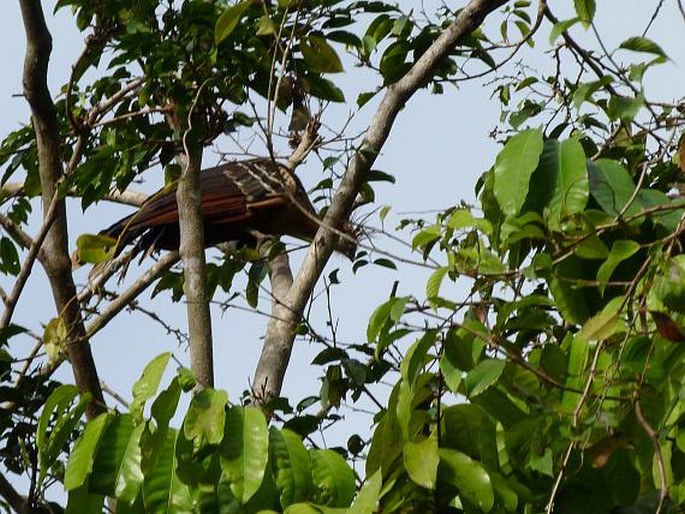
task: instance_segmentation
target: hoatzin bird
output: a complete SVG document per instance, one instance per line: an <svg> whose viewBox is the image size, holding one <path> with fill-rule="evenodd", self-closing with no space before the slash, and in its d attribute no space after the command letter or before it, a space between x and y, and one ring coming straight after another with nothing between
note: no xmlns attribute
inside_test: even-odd
<svg viewBox="0 0 685 514"><path fill-rule="evenodd" d="M238 162L233 162L202 171L200 176L201 210L204 220L205 246L210 247L220 243L233 242L249 245L256 245L255 232L272 236L289 235L307 241L313 239L321 223L302 184L290 169L269 159L255 159ZM116 255L128 244L134 244L134 254L143 251L147 253L158 249L175 250L179 248L179 224L175 188L167 188L152 195L137 212L122 219L100 233L118 240L114 255ZM337 235L336 250L353 259L356 248L356 233L350 223L346 223L339 229L343 236Z"/></svg>

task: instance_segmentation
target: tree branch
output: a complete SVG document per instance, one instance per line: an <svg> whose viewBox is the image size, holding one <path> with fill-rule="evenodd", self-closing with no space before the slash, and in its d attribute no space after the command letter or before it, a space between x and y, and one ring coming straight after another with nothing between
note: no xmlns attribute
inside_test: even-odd
<svg viewBox="0 0 685 514"><path fill-rule="evenodd" d="M180 236L179 252L183 261L184 284L190 345L190 364L200 388L213 387L214 380L211 320L206 274L206 262L204 246L204 224L201 211L200 176L201 169L202 147L196 141L189 142L192 129L193 111L202 90L201 85L188 115L187 126L183 138L183 153L177 157L182 164L183 172L179 180L176 195Z"/></svg>
<svg viewBox="0 0 685 514"><path fill-rule="evenodd" d="M12 485L3 474L0 473L0 496L6 500L9 505L15 512L20 513L25 511L26 503L26 498L21 495Z"/></svg>
<svg viewBox="0 0 685 514"><path fill-rule="evenodd" d="M260 356L252 389L261 393L260 404L280 395L286 369L295 335L295 327L300 320L307 302L320 275L333 250L337 238L329 227L338 228L343 221L348 219L356 197L369 171L387 138L398 114L410 97L429 80L432 70L458 43L460 39L475 30L492 11L505 4L508 0L471 0L459 13L451 25L447 27L405 75L397 82L389 87L360 145L349 164L329 209L311 245L298 275L286 297L276 305L268 325L265 340L274 350Z"/></svg>
<svg viewBox="0 0 685 514"><path fill-rule="evenodd" d="M52 45L52 40L46 25L41 0L19 0L27 41L23 77L24 94L31 108L33 125L36 135L39 171L44 211L43 216L47 219L52 201L56 198L54 221L45 238L43 249L47 258L44 264L50 283L57 312L64 318L69 329L70 341L67 352L72 365L76 384L82 393L90 392L93 399L88 408L87 415L92 418L105 410L106 406L78 304L76 300L76 290L71 273L71 263L68 248L66 209L64 200L58 197L58 187L63 174L61 162L59 127L55 109L47 84L47 74Z"/></svg>
<svg viewBox="0 0 685 514"><path fill-rule="evenodd" d="M179 261L179 252L172 251L167 253L158 261L153 266L146 270L140 278L106 307L95 320L88 325L87 330L87 336L91 338L122 310L125 308L134 300L162 273Z"/></svg>

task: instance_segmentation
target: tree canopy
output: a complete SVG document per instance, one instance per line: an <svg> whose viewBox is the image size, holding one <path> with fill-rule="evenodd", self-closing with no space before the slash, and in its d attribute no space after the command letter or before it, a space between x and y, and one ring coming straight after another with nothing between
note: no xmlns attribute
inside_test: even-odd
<svg viewBox="0 0 685 514"><path fill-rule="evenodd" d="M294 513L453 512L642 513L682 511L685 500L685 402L685 300L684 99L662 72L673 68L672 35L658 30L664 19L685 21L683 3L640 5L645 25L639 34L598 25L595 1L472 0L432 7L377 1L310 0L56 1L55 10L69 12L85 43L60 91L47 87L52 42L41 0L19 0L27 40L22 89L32 118L2 139L0 270L8 278L0 327L2 394L0 499L16 512L281 512ZM394 184L397 171L376 166L394 125L413 123L402 111L425 91L446 100L470 85L486 88L499 112L489 136L500 147L474 185L475 203L464 201L423 214L395 215L376 199L379 183ZM200 189L210 149L226 161L257 157L321 172L309 194L319 227L301 263L290 265L290 242L256 233L247 245L220 245L221 257L207 260ZM169 332L169 350L149 362L129 362L140 374L127 403L103 386L92 350L102 329L147 295L160 310L170 300L185 305L186 322L167 326L153 310L145 313ZM135 186L163 183L178 204L179 246L133 265L109 235L81 233L73 249L67 228L106 201L141 206L148 199ZM341 239L357 249L351 263L340 264L359 274L387 268L401 270L385 301L357 322L355 341L339 340L329 299L328 335L318 332L308 311L318 282L324 280L326 297L335 296L340 270L325 268ZM215 389L211 302L270 312L248 392ZM297 339L309 340L320 349L310 365L322 385L303 399L286 397L282 388ZM23 326L15 321L40 265L55 304L38 326ZM364 108L374 113L359 133L332 113L342 105L354 120ZM422 291L402 287L407 266L419 267L426 276ZM368 428L342 416L342 405L370 412ZM177 334L188 345L188 368L172 355ZM455 128L482 114L479 106L451 117ZM325 444L332 424L346 434L346 443ZM94 266L86 279L72 269L76 260ZM60 365L72 368L73 381L54 378ZM55 486L67 492L62 502L48 493ZM430 127L420 127L414 137L431 138ZM77 198L81 212L66 209L69 198ZM428 183L434 169L419 170ZM359 93L351 84L373 84ZM15 477L29 478L24 491Z"/></svg>

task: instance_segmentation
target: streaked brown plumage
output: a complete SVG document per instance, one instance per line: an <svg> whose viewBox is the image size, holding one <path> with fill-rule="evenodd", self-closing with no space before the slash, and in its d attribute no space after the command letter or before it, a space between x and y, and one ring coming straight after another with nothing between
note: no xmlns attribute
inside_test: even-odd
<svg viewBox="0 0 685 514"><path fill-rule="evenodd" d="M254 232L275 236L288 235L307 241L312 241L320 225L317 215L299 179L285 166L268 159L256 159L226 164L201 171L201 211L204 218L206 247L233 241L253 246L256 241ZM116 255L127 245L134 244L135 252L143 251L147 252L160 249L175 250L179 245L179 228L175 188L168 188L152 195L141 207L139 211L115 223L100 234L117 239ZM356 248L355 232L348 222L340 230L351 238L339 238L335 249L353 259Z"/></svg>

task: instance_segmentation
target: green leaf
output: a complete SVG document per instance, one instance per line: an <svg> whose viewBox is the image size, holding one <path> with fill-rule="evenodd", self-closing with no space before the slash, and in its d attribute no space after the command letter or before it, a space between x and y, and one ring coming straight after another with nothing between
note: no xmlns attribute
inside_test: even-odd
<svg viewBox="0 0 685 514"><path fill-rule="evenodd" d="M367 328L367 340L371 342L375 341L385 326L389 322L393 325L398 321L404 312L405 308L411 297L396 297L392 298L378 307L371 316Z"/></svg>
<svg viewBox="0 0 685 514"><path fill-rule="evenodd" d="M612 121L618 119L625 121L632 121L638 113L645 103L644 95L641 91L636 98L619 95L612 95L609 100L607 112L608 115Z"/></svg>
<svg viewBox="0 0 685 514"><path fill-rule="evenodd" d="M234 31L246 9L250 6L252 0L243 0L232 6L222 13L218 19L215 26L215 43L218 45Z"/></svg>
<svg viewBox="0 0 685 514"><path fill-rule="evenodd" d="M587 341L600 341L606 339L615 333L619 321L618 314L618 310L623 301L623 297L620 296L611 300L601 312L587 320L580 331L579 336Z"/></svg>
<svg viewBox="0 0 685 514"><path fill-rule="evenodd" d="M6 237L2 237L0 240L0 271L16 276L21 271L21 266L17 249L12 240Z"/></svg>
<svg viewBox="0 0 685 514"><path fill-rule="evenodd" d="M90 401L90 395L85 394L73 409L69 409L79 393L76 386L66 384L60 386L54 390L45 403L38 424L36 435L36 443L38 450L39 471L38 486L40 487L49 469L56 461L60 453L64 449L66 444ZM54 418L52 429L48 432L49 423Z"/></svg>
<svg viewBox="0 0 685 514"><path fill-rule="evenodd" d="M445 383L450 391L457 394L460 384L461 384L462 372L447 355L446 351L440 358L439 365Z"/></svg>
<svg viewBox="0 0 685 514"><path fill-rule="evenodd" d="M312 71L323 73L336 73L344 71L341 61L335 50L328 44L324 38L315 35L311 35L300 40L299 47L306 63Z"/></svg>
<svg viewBox="0 0 685 514"><path fill-rule="evenodd" d="M383 479L380 468L370 476L366 478L353 503L347 510L347 514L373 514L378 511L378 506Z"/></svg>
<svg viewBox="0 0 685 514"><path fill-rule="evenodd" d="M579 111L584 102L592 98L592 95L597 91L603 88L614 81L611 76L605 76L600 79L592 82L579 84L574 92L572 97L574 106Z"/></svg>
<svg viewBox="0 0 685 514"><path fill-rule="evenodd" d="M413 482L427 489L434 490L436 485L438 466L440 462L440 455L438 449L438 443L436 438L431 437L415 442L406 442L403 448L403 463L408 475Z"/></svg>
<svg viewBox="0 0 685 514"><path fill-rule="evenodd" d="M87 423L83 432L78 439L70 456L66 467L64 481L64 486L67 491L75 489L84 484L93 467L94 459L101 441L101 437L111 420L113 415L109 413L104 413Z"/></svg>
<svg viewBox="0 0 685 514"><path fill-rule="evenodd" d="M225 410L229 398L225 391L205 388L193 396L183 423L184 436L188 439L194 441L194 448L200 449L208 445L216 445L220 443L224 434Z"/></svg>
<svg viewBox="0 0 685 514"><path fill-rule="evenodd" d="M549 44L553 45L557 39L561 34L569 29L581 20L578 17L567 20L563 20L555 23L550 32L549 40Z"/></svg>
<svg viewBox="0 0 685 514"><path fill-rule="evenodd" d="M400 372L402 377L409 385L413 386L421 372L425 363L427 353L436 341L436 335L435 331L431 330L424 333L424 335L420 338L410 347L401 363Z"/></svg>
<svg viewBox="0 0 685 514"><path fill-rule="evenodd" d="M648 53L656 55L668 59L667 55L659 45L650 39L643 37L632 37L620 43L619 48L630 50L637 52Z"/></svg>
<svg viewBox="0 0 685 514"><path fill-rule="evenodd" d="M595 0L574 0L574 6L579 18L583 24L587 28L591 24L594 18L596 10Z"/></svg>
<svg viewBox="0 0 685 514"><path fill-rule="evenodd" d="M607 259L600 267L597 272L597 280L600 284L599 285L600 292L603 292L611 276L618 265L635 254L640 248L639 243L633 240L618 240L613 243L610 253Z"/></svg>
<svg viewBox="0 0 685 514"><path fill-rule="evenodd" d="M269 432L269 447L271 467L274 474L277 486L280 492L280 506L285 508L292 504L303 501L310 497L312 490L312 484L311 463L309 455L300 438L294 433L286 429L280 430L272 426Z"/></svg>
<svg viewBox="0 0 685 514"><path fill-rule="evenodd" d="M457 488L461 496L484 512L490 511L494 505L494 493L492 483L488 474L481 464L458 451L441 447L439 451L440 461L438 473L438 482L444 482Z"/></svg>
<svg viewBox="0 0 685 514"><path fill-rule="evenodd" d="M251 264L248 274L248 282L246 288L246 299L248 303L252 308L256 308L258 305L260 286L262 282L266 278L268 271L268 266L264 260L259 260Z"/></svg>
<svg viewBox="0 0 685 514"><path fill-rule="evenodd" d="M145 472L142 495L144 502L144 512L151 513L194 512L189 487L182 483L175 471L177 467L176 448L178 432L170 427L166 432L163 443L156 455L156 459L153 466Z"/></svg>
<svg viewBox="0 0 685 514"><path fill-rule="evenodd" d="M43 345L51 363L55 363L66 348L68 331L64 318L60 316L51 319L45 327L43 338Z"/></svg>
<svg viewBox="0 0 685 514"><path fill-rule="evenodd" d="M140 424L134 428L132 416L128 415L114 415L100 439L90 478L88 483L90 492L95 492L108 496L116 497L120 501L130 504L137 498L144 479L141 465L142 465L141 437L145 428L145 424Z"/></svg>
<svg viewBox="0 0 685 514"><path fill-rule="evenodd" d="M267 463L269 447L268 442L269 436L264 416L259 409L252 407L231 407L226 414L224 436L220 449L220 464L230 482L231 490L240 503L244 504L258 491L263 481Z"/></svg>
<svg viewBox="0 0 685 514"><path fill-rule="evenodd" d="M104 235L81 234L77 239L77 252L78 258L81 262L86 263L97 264L105 261L113 257L117 244L117 239Z"/></svg>
<svg viewBox="0 0 685 514"><path fill-rule="evenodd" d="M351 503L356 490L354 473L345 460L335 451L327 449L310 450L312 465L312 473L315 490L314 501L332 507L348 507Z"/></svg>
<svg viewBox="0 0 685 514"><path fill-rule="evenodd" d="M426 284L426 296L429 301L439 297L439 293L442 282L449 269L446 265L445 267L440 267L433 272L429 278Z"/></svg>
<svg viewBox="0 0 685 514"><path fill-rule="evenodd" d="M517 216L525 201L529 188L530 177L538 164L543 147L542 132L538 129L528 129L514 136L507 142L504 148L497 156L494 171L494 194L504 214L509 217Z"/></svg>
<svg viewBox="0 0 685 514"><path fill-rule="evenodd" d="M65 510L65 514L102 514L103 510L104 498L106 498L102 495L89 494L87 484L84 485L76 489L69 491L67 505Z"/></svg>
<svg viewBox="0 0 685 514"><path fill-rule="evenodd" d="M139 419L142 419L142 413L146 401L154 396L158 388L165 370L168 362L171 356L171 352L166 352L159 355L147 364L141 376L133 386L132 390L133 398L130 409L131 413Z"/></svg>
<svg viewBox="0 0 685 514"><path fill-rule="evenodd" d="M557 231L561 229L563 220L570 216L584 211L589 195L588 175L584 151L580 143L572 138L562 141L550 140L544 143L544 151L540 160L540 171L547 175L557 176L553 194L548 206L547 219L550 229Z"/></svg>
<svg viewBox="0 0 685 514"><path fill-rule="evenodd" d="M640 210L640 205L635 200L629 207L627 203L633 199L635 185L629 173L619 162L609 159L599 159L595 161L587 161L590 193L604 211L613 216L617 216L625 210L625 216L631 216Z"/></svg>
<svg viewBox="0 0 685 514"><path fill-rule="evenodd" d="M505 367L507 361L500 359L486 359L476 365L466 376L466 382L469 393L469 397L473 397L477 396L497 382Z"/></svg>

